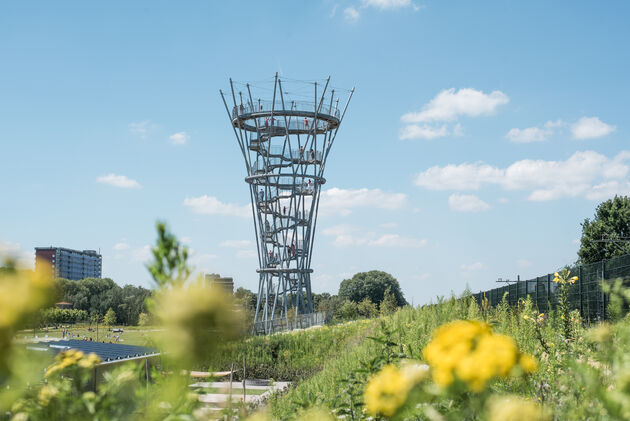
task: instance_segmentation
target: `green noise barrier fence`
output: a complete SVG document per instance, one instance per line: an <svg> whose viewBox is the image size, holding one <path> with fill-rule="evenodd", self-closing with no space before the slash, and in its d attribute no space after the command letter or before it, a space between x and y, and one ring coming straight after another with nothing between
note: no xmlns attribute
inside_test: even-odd
<svg viewBox="0 0 630 421"><path fill-rule="evenodd" d="M603 320L607 318L607 312L608 296L602 292L601 288L603 280L613 280L621 277L627 283L630 279L630 254L590 264L575 267L571 269L571 276L578 275L578 281L571 285L569 291L570 308L579 310L583 318L590 321ZM504 294L508 294L506 298L510 305L515 306L520 300L530 296L540 312L547 312L556 305L559 285L553 282L554 274L550 273L533 279L520 281L501 287L473 294L474 299L480 304L485 296L491 306L495 306L501 302Z"/></svg>

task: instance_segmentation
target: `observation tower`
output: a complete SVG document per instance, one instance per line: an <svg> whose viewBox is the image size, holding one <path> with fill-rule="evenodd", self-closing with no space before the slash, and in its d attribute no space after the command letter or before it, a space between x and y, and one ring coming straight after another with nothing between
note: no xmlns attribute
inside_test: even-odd
<svg viewBox="0 0 630 421"><path fill-rule="evenodd" d="M254 327L255 333L270 333L281 328L308 325L314 312L311 288L311 259L321 186L327 182L323 176L327 159L354 90L349 91L331 88L329 78L318 83L279 78L277 74L274 78L263 82L239 83L230 79L230 92L220 92L246 166L247 175L244 180L249 184L259 263L259 282Z"/></svg>

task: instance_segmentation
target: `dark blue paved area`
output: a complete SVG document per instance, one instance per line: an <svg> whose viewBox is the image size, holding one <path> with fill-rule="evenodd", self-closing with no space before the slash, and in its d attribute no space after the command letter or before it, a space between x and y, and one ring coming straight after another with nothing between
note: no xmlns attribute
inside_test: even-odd
<svg viewBox="0 0 630 421"><path fill-rule="evenodd" d="M140 358L149 355L159 353L158 349L139 346L118 344L114 343L106 343L78 340L59 340L61 341L39 342L38 346L47 346L51 352L57 353L69 349L76 349L86 353L94 353L98 355L103 362L110 362L118 360L133 358Z"/></svg>

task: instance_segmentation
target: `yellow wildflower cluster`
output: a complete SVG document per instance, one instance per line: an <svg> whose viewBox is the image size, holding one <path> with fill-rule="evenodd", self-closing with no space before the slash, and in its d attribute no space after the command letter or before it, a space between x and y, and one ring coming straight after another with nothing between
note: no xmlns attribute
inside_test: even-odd
<svg viewBox="0 0 630 421"><path fill-rule="evenodd" d="M49 385L45 385L38 391L38 399L39 403L43 406L48 406L51 400L59 394L59 390L55 386Z"/></svg>
<svg viewBox="0 0 630 421"><path fill-rule="evenodd" d="M70 349L70 350L59 353L55 358L55 362L46 370L46 378L58 372L60 372L70 367L77 367L89 369L100 363L101 359L95 353L85 354L79 350Z"/></svg>
<svg viewBox="0 0 630 421"><path fill-rule="evenodd" d="M488 406L487 413L489 421L546 421L550 420L550 416L549 412L535 402L525 400L517 396L503 396L490 399Z"/></svg>
<svg viewBox="0 0 630 421"><path fill-rule="evenodd" d="M527 372L534 372L537 368L536 361L530 355L520 353L514 340L507 336L493 333L490 326L483 322L459 320L443 325L436 330L430 343L424 348L423 353L426 360L431 367L433 379L439 386L446 387L450 385L457 379L464 382L471 391L480 392L485 388L487 382L494 378L506 378L518 367Z"/></svg>
<svg viewBox="0 0 630 421"><path fill-rule="evenodd" d="M528 315L527 314L523 316L523 319L529 321L540 324L545 320L545 314L543 313L541 313L535 318Z"/></svg>
<svg viewBox="0 0 630 421"><path fill-rule="evenodd" d="M573 284L579 279L576 275L572 277L567 279L568 275L568 271L563 271L562 275L557 272L554 273L554 277L553 282L563 284Z"/></svg>
<svg viewBox="0 0 630 421"><path fill-rule="evenodd" d="M393 416L405 403L409 393L412 388L428 376L428 366L419 364L411 361L406 361L399 367L390 364L386 366L369 380L365 390L364 397L367 411L375 415L379 414L389 417Z"/></svg>

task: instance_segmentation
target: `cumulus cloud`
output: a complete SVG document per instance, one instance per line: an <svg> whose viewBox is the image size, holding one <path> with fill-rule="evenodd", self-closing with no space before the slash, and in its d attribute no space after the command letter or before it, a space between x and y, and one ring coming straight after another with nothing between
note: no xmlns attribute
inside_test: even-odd
<svg viewBox="0 0 630 421"><path fill-rule="evenodd" d="M434 166L417 175L414 184L433 190L477 190L483 186L494 185L507 190L529 191L528 199L534 201L545 201L568 197L584 197L591 200L599 200L617 194L627 194L630 190L630 181L627 177L630 173L630 151L622 151L612 159L593 151L577 151L565 161L532 160L528 159L517 161L506 168L500 168L481 163L451 164L443 167Z"/></svg>
<svg viewBox="0 0 630 421"><path fill-rule="evenodd" d="M184 201L184 205L190 208L191 211L198 214L215 215L232 215L242 217L251 217L251 210L250 205L240 205L225 203L222 202L215 197L206 195L196 197L187 197Z"/></svg>
<svg viewBox="0 0 630 421"><path fill-rule="evenodd" d="M413 7L416 11L419 8L413 4L410 0L363 0L363 5L366 7L373 7L382 10L390 10L404 8L409 7Z"/></svg>
<svg viewBox="0 0 630 421"><path fill-rule="evenodd" d="M420 248L426 246L427 240L417 238L401 236L397 234L386 234L378 235L373 232L366 232L357 227L345 224L341 224L324 229L323 234L327 236L334 236L333 245L337 247L363 246L378 247Z"/></svg>
<svg viewBox="0 0 630 421"><path fill-rule="evenodd" d="M390 193L377 189L359 188L361 189L342 189L334 187L321 192L320 203L320 211L324 214L334 214L347 215L351 213L352 209L362 207L392 210L399 209L405 205L407 201L407 195L402 193Z"/></svg>
<svg viewBox="0 0 630 421"><path fill-rule="evenodd" d="M356 8L352 7L348 7L344 9L344 19L349 22L354 23L355 23L359 20L360 16L359 12Z"/></svg>
<svg viewBox="0 0 630 421"><path fill-rule="evenodd" d="M113 249L117 251L122 251L127 250L131 247L126 242L122 241L117 243L113 246Z"/></svg>
<svg viewBox="0 0 630 421"><path fill-rule="evenodd" d="M404 127L400 130L399 137L401 140L412 139L428 139L430 140L435 138L447 136L450 133L446 125L443 125L439 127L433 127L426 124L422 125L412 124Z"/></svg>
<svg viewBox="0 0 630 421"><path fill-rule="evenodd" d="M515 143L528 143L545 141L553 134L555 129L564 126L564 122L560 120L555 121L548 121L541 127L531 127L523 129L513 128L506 134L506 138Z"/></svg>
<svg viewBox="0 0 630 421"><path fill-rule="evenodd" d="M483 184L495 183L503 177L504 171L498 168L482 163L475 163L471 164L466 163L462 164L450 164L443 167L437 166L432 167L421 173L415 178L415 184L432 190L478 190Z"/></svg>
<svg viewBox="0 0 630 421"><path fill-rule="evenodd" d="M484 267L484 265L480 262L479 261L471 264L463 264L460 266L462 270L467 271L478 271L483 269Z"/></svg>
<svg viewBox="0 0 630 421"><path fill-rule="evenodd" d="M168 137L170 139L172 144L177 145L185 145L190 138L190 136L184 131L180 132L177 132Z"/></svg>
<svg viewBox="0 0 630 421"><path fill-rule="evenodd" d="M446 121L452 121L461 116L467 116L474 117L493 114L500 105L508 104L509 100L508 96L502 92L497 90L487 94L479 90L468 88L459 89L451 88L452 89L443 90L418 112L412 112L402 115L401 120L406 123L422 123Z"/></svg>
<svg viewBox="0 0 630 421"><path fill-rule="evenodd" d="M149 245L144 245L144 246L136 248L131 250L131 259L136 262L140 262L144 263L151 259L152 255L151 250L151 246Z"/></svg>
<svg viewBox="0 0 630 421"><path fill-rule="evenodd" d="M384 247L392 247L413 248L417 248L426 246L427 240L425 239L420 239L408 237L404 237L397 234L385 234L373 240L368 241L367 245L371 246Z"/></svg>
<svg viewBox="0 0 630 421"><path fill-rule="evenodd" d="M490 206L485 202L474 195L468 195L455 193L450 196L448 200L449 205L452 210L459 212L480 212L489 210Z"/></svg>
<svg viewBox="0 0 630 421"><path fill-rule="evenodd" d="M32 268L34 260L34 253L23 250L20 244L12 242L0 240L0 264L4 258L8 258L9 257L15 260L18 266L24 268Z"/></svg>
<svg viewBox="0 0 630 421"><path fill-rule="evenodd" d="M106 175L97 177L96 181L102 184L106 184L121 188L136 189L142 187L137 181L127 177L123 175L118 175L111 173Z"/></svg>
<svg viewBox="0 0 630 421"><path fill-rule="evenodd" d="M251 246L252 242L249 240L227 240L220 243L220 247L231 248L246 248Z"/></svg>
<svg viewBox="0 0 630 421"><path fill-rule="evenodd" d="M616 130L616 126L609 125L603 122L597 117L581 117L576 123L571 126L571 130L572 134L575 139L585 139L598 138L609 134Z"/></svg>
<svg viewBox="0 0 630 421"><path fill-rule="evenodd" d="M458 89L452 88L440 92L419 111L406 113L401 118L401 122L408 124L401 129L399 135L399 139L432 139L447 136L451 133L455 136L461 136L464 131L458 122L451 131L444 123L440 125L436 123L451 122L462 116L474 117L493 114L498 107L509 102L508 96L500 91L496 90L487 94L482 91L469 88Z"/></svg>

